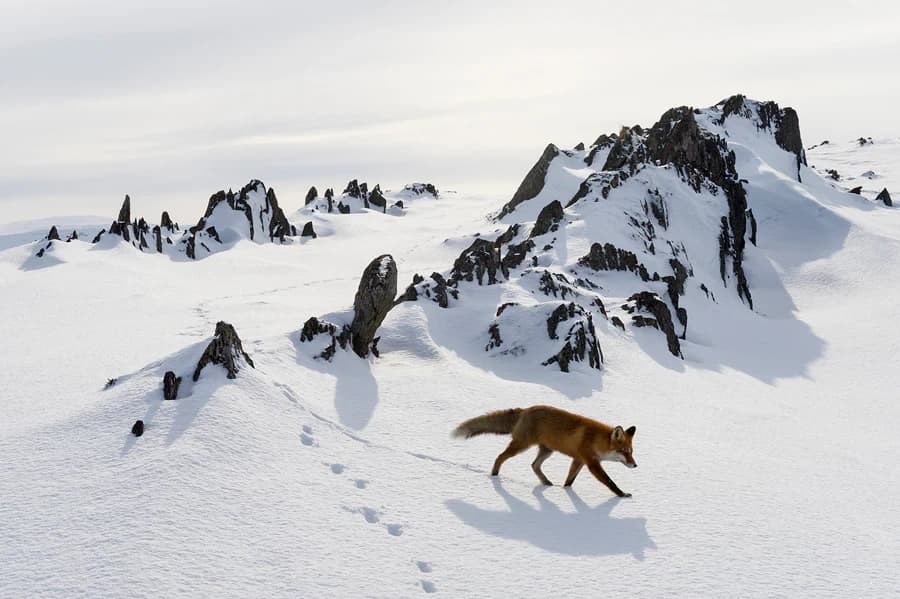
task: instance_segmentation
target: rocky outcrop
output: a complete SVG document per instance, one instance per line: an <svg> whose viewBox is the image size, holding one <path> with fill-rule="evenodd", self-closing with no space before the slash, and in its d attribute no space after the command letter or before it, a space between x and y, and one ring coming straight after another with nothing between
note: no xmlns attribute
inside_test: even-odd
<svg viewBox="0 0 900 599"><path fill-rule="evenodd" d="M554 200L545 206L539 214L534 227L531 232L530 237L533 238L545 234L549 232L558 230L559 224L564 219L564 213L562 205L558 200Z"/></svg>
<svg viewBox="0 0 900 599"><path fill-rule="evenodd" d="M142 436L144 432L144 424L143 420L136 420L131 429L131 433L136 437Z"/></svg>
<svg viewBox="0 0 900 599"><path fill-rule="evenodd" d="M559 155L559 149L552 143L547 146L539 159L525 177L511 200L504 205L499 213L498 218L502 218L515 210L518 205L537 196L544 187L545 179L549 166L553 159Z"/></svg>
<svg viewBox="0 0 900 599"><path fill-rule="evenodd" d="M600 369L602 362L602 354L593 324L592 315L574 302L566 304L559 304L550 315L547 320L547 331L549 339L559 339L559 328L562 323L573 321L565 334L564 342L560 350L541 364L546 365L557 364L562 372L569 372L570 362L587 360L591 368Z"/></svg>
<svg viewBox="0 0 900 599"><path fill-rule="evenodd" d="M722 124L729 115L735 114L755 121L758 129L764 129L773 131L775 140L778 146L796 156L798 182L800 179L800 166L807 164L800 131L799 118L795 110L790 107L780 108L776 102L758 102L748 101L742 94L737 94L720 103L722 107Z"/></svg>
<svg viewBox="0 0 900 599"><path fill-rule="evenodd" d="M385 254L374 259L363 272L354 300L354 317L350 327L353 351L360 357L366 357L376 340L375 334L388 312L393 306L394 299L397 294L397 266L392 256Z"/></svg>
<svg viewBox="0 0 900 599"><path fill-rule="evenodd" d="M51 227L46 238L48 241L59 240L60 240L60 237L56 226L51 226Z"/></svg>
<svg viewBox="0 0 900 599"><path fill-rule="evenodd" d="M650 276L646 267L641 263L633 252L616 247L610 243L593 243L588 254L579 260L579 264L590 268L596 271L628 271L636 274L645 282L650 280Z"/></svg>
<svg viewBox="0 0 900 599"><path fill-rule="evenodd" d="M173 371L167 371L164 376L163 383L163 394L165 400L173 400L177 399L178 391L182 379L181 377L177 377Z"/></svg>
<svg viewBox="0 0 900 599"><path fill-rule="evenodd" d="M533 240L529 239L521 243L517 244L508 244L507 251L501 261L501 270L507 273L511 270L519 267L525 260L529 252L535 248L535 244Z"/></svg>
<svg viewBox="0 0 900 599"><path fill-rule="evenodd" d="M308 205L317 199L318 195L318 192L315 186L311 186L306 195L304 205Z"/></svg>
<svg viewBox="0 0 900 599"><path fill-rule="evenodd" d="M255 368L253 361L243 349L241 341L232 325L220 320L216 325L214 337L203 353L193 373L193 379L196 383L199 378L202 370L209 364L221 365L227 372L227 378L234 379L239 371L241 362Z"/></svg>
<svg viewBox="0 0 900 599"><path fill-rule="evenodd" d="M304 226L301 233L301 237L311 237L314 239L318 237L314 230L312 221L308 221Z"/></svg>
<svg viewBox="0 0 900 599"><path fill-rule="evenodd" d="M386 212L387 205L387 201L382 192L379 185L376 184L369 194L368 199L369 203L377 207L381 208L383 212Z"/></svg>
<svg viewBox="0 0 900 599"><path fill-rule="evenodd" d="M339 346L342 349L347 349L350 343L351 337L351 330L349 325L344 325L340 327L332 323L326 321L322 321L315 317L311 317L305 322L301 331L300 342L308 342L312 341L319 335L329 335L330 341L323 351L314 357L331 361L335 354Z"/></svg>
<svg viewBox="0 0 900 599"><path fill-rule="evenodd" d="M292 228L283 210L279 207L277 199L275 195L274 188L268 188L266 195L266 207L265 211L269 213L269 237L271 242L277 239L283 243L286 236L292 235Z"/></svg>
<svg viewBox="0 0 900 599"><path fill-rule="evenodd" d="M676 357L682 357L678 336L675 332L669 308L655 293L648 291L643 291L632 295L622 307L628 314L633 314L632 319L633 324L638 327L649 326L656 328L665 334L669 352ZM651 314L654 318L648 318L634 312L645 312Z"/></svg>
<svg viewBox="0 0 900 599"><path fill-rule="evenodd" d="M752 209L748 209L746 214L750 227L750 239L751 243L755 246L757 245L757 222L753 213Z"/></svg>
<svg viewBox="0 0 900 599"><path fill-rule="evenodd" d="M109 233L113 235L117 235L121 237L126 241L130 241L131 237L129 229L131 209L130 204L130 197L126 194L124 201L120 209L117 219L113 221L109 228Z"/></svg>
<svg viewBox="0 0 900 599"><path fill-rule="evenodd" d="M452 284L461 281L477 281L479 285L491 285L499 282L497 276L498 272L505 276L509 275L502 263L499 250L492 242L478 238L455 260L450 277Z"/></svg>
<svg viewBox="0 0 900 599"><path fill-rule="evenodd" d="M876 202L880 202L884 203L884 205L888 206L892 206L892 199L890 194L887 188L883 188L883 190L879 193L875 199Z"/></svg>
<svg viewBox="0 0 900 599"><path fill-rule="evenodd" d="M411 194L417 195L430 194L435 198L439 198L439 191L432 183L412 183L404 186L404 191L408 192Z"/></svg>

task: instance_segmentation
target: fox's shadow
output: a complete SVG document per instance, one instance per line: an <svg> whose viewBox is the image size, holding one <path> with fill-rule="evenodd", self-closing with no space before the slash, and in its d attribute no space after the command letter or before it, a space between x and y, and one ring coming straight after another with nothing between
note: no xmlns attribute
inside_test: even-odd
<svg viewBox="0 0 900 599"><path fill-rule="evenodd" d="M545 497L543 487L537 487L533 493L539 503L537 508L509 493L498 479L493 479L494 488L507 504L509 511L488 510L458 499L449 500L445 503L449 510L465 523L486 533L499 537L525 541L544 550L567 555L601 555L632 554L635 559L643 560L646 548L655 549L656 545L647 532L645 518L613 518L610 511L620 502L619 498L612 498L592 508L570 489L565 489L574 507L575 512L565 512Z"/></svg>

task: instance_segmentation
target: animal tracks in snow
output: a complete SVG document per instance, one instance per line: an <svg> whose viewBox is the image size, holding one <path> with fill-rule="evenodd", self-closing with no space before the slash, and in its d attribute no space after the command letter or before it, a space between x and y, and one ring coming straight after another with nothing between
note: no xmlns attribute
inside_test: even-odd
<svg viewBox="0 0 900 599"><path fill-rule="evenodd" d="M400 538L404 533L404 524L395 522L383 522L385 511L366 505L360 507L343 506L343 509L348 513L361 515L366 523L384 528L389 535ZM316 448L321 447L311 424L302 425L300 440L304 446ZM339 476L347 476L348 471L352 472L352 467L340 462L323 461L322 465L327 468L333 474ZM437 586L430 580L422 578L415 583L425 592L430 594L437 592ZM366 491L369 486L369 481L361 478L347 477L358 491ZM414 562L419 574L430 574L433 570L430 562L418 560ZM293 394L288 388L283 388L284 395L290 399ZM428 459L421 456L412 456L421 459Z"/></svg>

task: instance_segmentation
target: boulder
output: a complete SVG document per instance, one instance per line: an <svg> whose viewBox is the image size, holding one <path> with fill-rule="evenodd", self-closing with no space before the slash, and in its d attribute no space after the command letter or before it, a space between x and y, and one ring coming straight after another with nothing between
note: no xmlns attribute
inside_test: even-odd
<svg viewBox="0 0 900 599"><path fill-rule="evenodd" d="M131 432L135 437L139 437L143 435L144 429L144 422L141 420L137 420L132 427Z"/></svg>
<svg viewBox="0 0 900 599"><path fill-rule="evenodd" d="M193 380L197 382L204 367L209 364L219 364L227 370L227 378L234 379L239 371L241 361L255 368L252 360L242 347L241 341L232 325L220 320L216 325L214 337L203 353L193 373Z"/></svg>
<svg viewBox="0 0 900 599"><path fill-rule="evenodd" d="M315 186L311 186L305 197L304 205L308 205L314 201L318 196L318 192Z"/></svg>
<svg viewBox="0 0 900 599"><path fill-rule="evenodd" d="M314 230L312 221L308 221L304 226L301 233L301 237L311 237L314 239L318 237Z"/></svg>
<svg viewBox="0 0 900 599"><path fill-rule="evenodd" d="M892 206L892 199L890 194L887 188L883 188L883 190L879 193L875 199L875 201L879 201L884 203L884 205L888 206Z"/></svg>
<svg viewBox="0 0 900 599"><path fill-rule="evenodd" d="M861 195L862 190L862 186L857 186L850 189L849 192L850 193L858 195Z"/></svg>
<svg viewBox="0 0 900 599"><path fill-rule="evenodd" d="M561 204L558 200L554 200L545 206L539 214L534 227L529 237L536 237L558 229L558 223L563 220L564 216L563 208Z"/></svg>
<svg viewBox="0 0 900 599"><path fill-rule="evenodd" d="M167 371L164 376L163 383L163 392L165 400L173 400L177 399L178 391L182 379L181 377L177 377L173 371Z"/></svg>
<svg viewBox="0 0 900 599"><path fill-rule="evenodd" d="M389 311L393 306L394 299L397 294L397 266L392 256L385 254L374 259L364 270L354 300L354 317L350 327L353 351L361 357L366 357L375 338L375 333Z"/></svg>

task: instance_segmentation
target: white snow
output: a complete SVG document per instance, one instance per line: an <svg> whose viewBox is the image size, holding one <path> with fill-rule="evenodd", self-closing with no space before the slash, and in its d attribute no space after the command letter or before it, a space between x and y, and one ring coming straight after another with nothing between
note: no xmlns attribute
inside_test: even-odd
<svg viewBox="0 0 900 599"><path fill-rule="evenodd" d="M570 207L556 247L540 256L546 267L559 272L586 253L591 241L634 243L627 231L606 224L649 188L667 190L671 226L660 234L686 240L692 267L715 293L714 304L693 287L683 299L691 315L683 361L669 354L657 330L620 330L594 315L605 360L602 372L581 368L572 373L484 351L493 306L530 297L530 283L465 288L465 297L446 310L426 301L399 304L379 329L381 358L364 360L340 351L331 363L313 359L298 334L305 319L349 309L362 270L376 255L391 254L398 263L400 292L416 273L444 272L477 233L494 235L499 225L484 218L500 206L465 194L411 201L398 219L374 210L345 215L314 212L318 240L284 245L236 241L233 247L196 261L157 260L119 241L54 243L53 264L34 270L31 244L0 251L0 597L218 596L355 597L594 595L788 597L894 597L900 585L900 525L897 378L891 364L900 352L900 213L844 192L804 167L801 184L791 177L790 155L731 120L726 125L759 227L759 247L747 247L747 266L755 312L720 283L716 251L704 238L724 199L692 192L663 167L645 170L609 201ZM633 499L616 499L585 470L571 489L538 486L527 454L508 460L498 480L487 473L505 438L452 439L449 433L460 421L489 410L541 403L555 405L614 424L636 425L634 470L610 463L606 470ZM233 323L254 363L230 382L220 367L208 366L196 384L189 375L219 320ZM552 198L566 203L586 175L582 154L560 157L543 194L504 220L529 221ZM810 164L897 177L886 143L809 158ZM634 277L629 273L603 273L601 295L614 315ZM178 401L163 402L160 382L168 369L184 377ZM543 469L559 486L569 462L553 455ZM142 438L128 432L136 418L147 424ZM314 210L282 200L285 212Z"/></svg>

